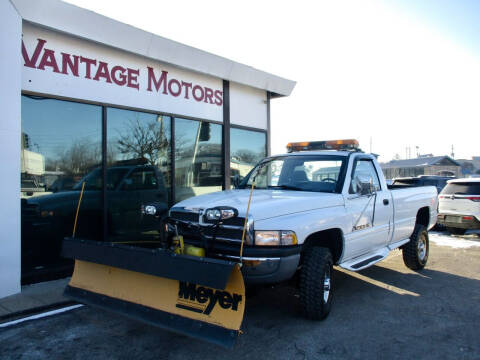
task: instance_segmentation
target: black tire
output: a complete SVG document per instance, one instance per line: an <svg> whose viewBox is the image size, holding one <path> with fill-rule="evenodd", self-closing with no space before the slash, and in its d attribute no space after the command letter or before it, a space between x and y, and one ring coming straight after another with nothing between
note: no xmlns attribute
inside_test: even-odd
<svg viewBox="0 0 480 360"><path fill-rule="evenodd" d="M410 238L410 241L402 247L403 256L404 264L409 268L413 270L419 270L423 269L426 264L428 260L429 252L429 240L427 228L423 225L417 224L415 227L414 231Z"/></svg>
<svg viewBox="0 0 480 360"><path fill-rule="evenodd" d="M447 227L447 230L450 234L455 235L464 235L466 231L466 229L460 228L451 227Z"/></svg>
<svg viewBox="0 0 480 360"><path fill-rule="evenodd" d="M331 253L329 249L321 247L311 247L305 252L300 277L300 302L304 315L308 318L314 320L320 320L325 318L330 312L332 300L332 293L331 289L333 268L333 262ZM324 298L326 291L326 286L328 286L328 292L326 302Z"/></svg>

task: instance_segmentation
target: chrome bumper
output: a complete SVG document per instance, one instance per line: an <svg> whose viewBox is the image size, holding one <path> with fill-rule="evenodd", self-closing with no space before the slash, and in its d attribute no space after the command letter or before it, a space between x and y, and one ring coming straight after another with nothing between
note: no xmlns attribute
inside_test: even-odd
<svg viewBox="0 0 480 360"><path fill-rule="evenodd" d="M247 284L263 284L276 283L290 279L295 273L299 265L300 259L300 254L293 255L282 257L243 257L242 260L243 264L242 269L242 273ZM234 256L221 254L217 254L217 256L226 260L236 261L240 261L239 256Z"/></svg>

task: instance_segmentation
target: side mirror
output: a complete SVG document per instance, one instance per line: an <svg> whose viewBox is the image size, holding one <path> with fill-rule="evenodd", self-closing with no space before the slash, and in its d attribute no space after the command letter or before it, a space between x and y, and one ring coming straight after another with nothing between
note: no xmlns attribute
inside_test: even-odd
<svg viewBox="0 0 480 360"><path fill-rule="evenodd" d="M371 195L375 193L375 188L373 184L373 178L369 175L357 175L354 180L355 186L354 191L355 189L355 193L362 196L367 195Z"/></svg>
<svg viewBox="0 0 480 360"><path fill-rule="evenodd" d="M242 177L238 174L236 174L233 178L232 185L233 183L234 188L238 188L240 184L243 179L243 177Z"/></svg>

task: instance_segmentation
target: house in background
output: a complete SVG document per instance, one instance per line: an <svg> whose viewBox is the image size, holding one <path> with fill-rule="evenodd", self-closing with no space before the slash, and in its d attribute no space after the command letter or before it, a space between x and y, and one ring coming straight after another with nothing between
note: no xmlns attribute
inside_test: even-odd
<svg viewBox="0 0 480 360"><path fill-rule="evenodd" d="M427 155L426 156L422 156L413 159L397 160L391 160L390 162L381 164L382 169L384 174L387 179L391 179L401 177L406 177L424 175L432 175L447 176L462 177L462 167L460 163L448 156L435 156Z"/></svg>
<svg viewBox="0 0 480 360"><path fill-rule="evenodd" d="M460 159L456 161L460 163L460 164L462 168L462 173L464 177L470 177L474 176L476 177L480 176L480 157L476 156L473 156L471 160L465 159Z"/></svg>

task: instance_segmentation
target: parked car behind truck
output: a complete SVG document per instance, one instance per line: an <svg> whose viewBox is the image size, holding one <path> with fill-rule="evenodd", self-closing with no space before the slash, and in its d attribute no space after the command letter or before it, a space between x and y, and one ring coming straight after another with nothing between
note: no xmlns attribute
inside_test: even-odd
<svg viewBox="0 0 480 360"><path fill-rule="evenodd" d="M463 235L469 229L480 229L480 178L467 178L461 179L450 180L439 196L439 206L438 223L444 225L450 233L457 235Z"/></svg>
<svg viewBox="0 0 480 360"><path fill-rule="evenodd" d="M426 186L436 186L438 193L440 193L447 183L447 181L454 179L454 177L448 176L426 175L421 175L416 177L409 177L397 178L393 179L391 188L411 187Z"/></svg>

